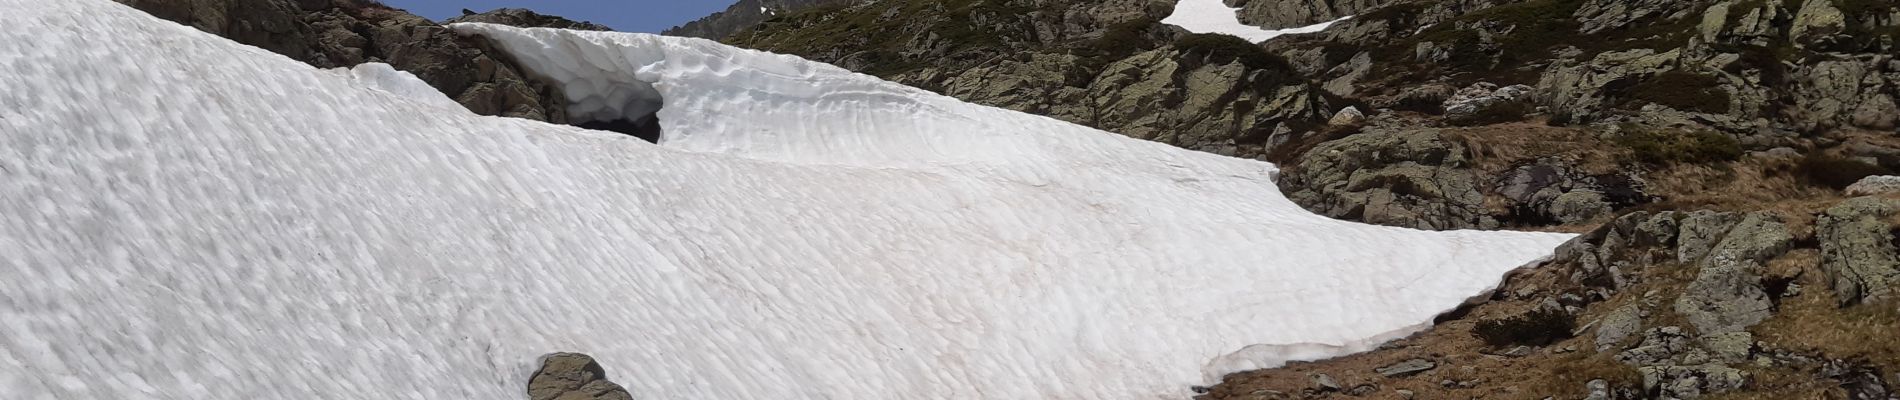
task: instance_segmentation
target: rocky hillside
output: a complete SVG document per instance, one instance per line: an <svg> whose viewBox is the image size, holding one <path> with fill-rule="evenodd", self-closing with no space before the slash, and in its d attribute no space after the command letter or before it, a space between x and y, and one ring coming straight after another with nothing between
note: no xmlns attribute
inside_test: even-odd
<svg viewBox="0 0 1900 400"><path fill-rule="evenodd" d="M718 40L743 30L749 29L768 19L781 14L794 13L816 6L849 2L853 0L740 0L724 10L713 14L663 31L663 35L694 37Z"/></svg>
<svg viewBox="0 0 1900 400"><path fill-rule="evenodd" d="M1339 102L1302 77L1286 60L1240 39L1222 35L1194 35L1157 22L1172 10L1172 0L1050 1L1005 0L889 0L875 2L831 5L769 19L757 28L726 39L732 44L803 56L975 102L1034 113L1192 149L1263 160L1276 143L1291 142L1317 129Z"/></svg>

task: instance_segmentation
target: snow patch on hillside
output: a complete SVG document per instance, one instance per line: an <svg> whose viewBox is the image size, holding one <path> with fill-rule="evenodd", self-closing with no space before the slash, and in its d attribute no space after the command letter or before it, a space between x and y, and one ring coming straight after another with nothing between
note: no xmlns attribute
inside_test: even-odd
<svg viewBox="0 0 1900 400"><path fill-rule="evenodd" d="M0 42L0 57L0 318L0 399L519 399L538 356L559 350L591 353L638 398L1176 398L1232 369L1344 354L1416 326L1497 283L1504 272L1545 256L1571 235L1503 232L1430 232L1339 222L1305 212L1279 194L1266 163L1188 151L1039 117L966 103L800 59L731 48L701 40L472 25L455 27L495 38L531 68L553 78L607 116L638 114L655 97L669 138L658 146L619 134L448 110L400 76L372 70L362 77L327 71L154 18L107 0L0 0Z"/></svg>
<svg viewBox="0 0 1900 400"><path fill-rule="evenodd" d="M1161 21L1166 24L1175 25L1194 33L1216 33L1236 36L1257 43L1288 34L1300 34L1321 32L1332 25L1350 18L1350 16L1308 26L1275 30L1266 29L1241 23L1237 13L1241 9L1225 5L1222 0L1180 0L1172 14Z"/></svg>

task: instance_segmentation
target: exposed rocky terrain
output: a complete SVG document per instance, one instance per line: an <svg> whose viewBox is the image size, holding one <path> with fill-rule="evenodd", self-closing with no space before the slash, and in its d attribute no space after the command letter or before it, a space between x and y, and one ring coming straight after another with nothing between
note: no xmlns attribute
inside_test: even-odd
<svg viewBox="0 0 1900 400"><path fill-rule="evenodd" d="M754 26L777 15L797 12L815 6L848 2L853 0L740 0L724 10L702 18L665 30L662 34L672 36L697 37L718 40Z"/></svg>

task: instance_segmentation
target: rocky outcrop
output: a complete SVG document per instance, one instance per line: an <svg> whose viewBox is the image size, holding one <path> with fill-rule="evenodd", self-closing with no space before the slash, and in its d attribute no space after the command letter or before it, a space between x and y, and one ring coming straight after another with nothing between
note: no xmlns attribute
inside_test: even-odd
<svg viewBox="0 0 1900 400"><path fill-rule="evenodd" d="M314 47L314 34L301 19L306 10L289 1L227 0L115 0L161 18L172 21L245 44L261 48L301 60L310 60L317 55ZM327 2L316 2L311 5L328 8Z"/></svg>
<svg viewBox="0 0 1900 400"><path fill-rule="evenodd" d="M1086 96L1091 114L1084 124L1138 138L1152 140L1191 149L1232 156L1257 157L1311 129L1330 116L1328 105L1313 85L1284 77L1285 71L1252 67L1240 62L1208 62L1193 55L1170 47L1134 56L1111 64L1088 86Z"/></svg>
<svg viewBox="0 0 1900 400"><path fill-rule="evenodd" d="M603 367L587 355L575 353L555 353L544 356L541 361L542 365L530 378L527 390L530 400L632 400L631 394L619 385L608 380Z"/></svg>
<svg viewBox="0 0 1900 400"><path fill-rule="evenodd" d="M1686 12L1695 8L1697 1L1672 0L1585 0L1574 15L1579 24L1578 32L1582 34L1595 34L1615 29L1626 29L1638 22L1656 23L1660 20L1672 20L1690 17Z"/></svg>
<svg viewBox="0 0 1900 400"><path fill-rule="evenodd" d="M1830 285L1843 305L1848 305L1893 298L1900 289L1900 249L1896 248L1896 233L1900 233L1900 221L1894 218L1900 211L1900 200L1874 197L1866 197L1849 200L1829 209L1817 220L1817 235L1822 244L1823 254L1822 270L1826 272Z"/></svg>
<svg viewBox="0 0 1900 400"><path fill-rule="evenodd" d="M1649 48L1635 50L1605 52L1586 60L1560 59L1545 70L1535 90L1542 95L1543 103L1557 113L1564 113L1579 121L1595 120L1615 107L1617 94L1605 89L1632 86L1640 81L1673 69L1681 55L1679 51L1658 52Z"/></svg>
<svg viewBox="0 0 1900 400"><path fill-rule="evenodd" d="M1242 23L1263 27L1269 29L1280 29L1306 26L1364 13L1380 7L1399 2L1399 0L1226 0L1227 4L1240 7L1239 16Z"/></svg>
<svg viewBox="0 0 1900 400"><path fill-rule="evenodd" d="M606 26L589 22L580 22L559 17L539 14L527 9L513 8L502 8L480 13L467 14L445 20L444 24L467 22L489 23L521 27L540 27L561 29L603 31L612 31L613 29Z"/></svg>
<svg viewBox="0 0 1900 400"><path fill-rule="evenodd" d="M795 13L817 6L848 3L850 0L740 0L724 10L702 18L663 31L662 35L695 37L718 40L743 30L749 29L773 17L781 15Z"/></svg>
<svg viewBox="0 0 1900 400"><path fill-rule="evenodd" d="M565 101L555 88L531 80L513 62L478 38L461 37L424 18L372 3L353 0L153 1L143 0L119 0L154 15L193 26L205 31L269 50L324 68L348 67L367 62L381 62L413 74L477 114L525 118L553 122L565 122ZM530 16L524 11L510 11L504 15L550 26L570 26L576 24L553 17Z"/></svg>
<svg viewBox="0 0 1900 400"><path fill-rule="evenodd" d="M1444 140L1437 130L1375 124L1359 134L1321 144L1288 169L1281 183L1289 198L1309 210L1324 215L1376 224L1434 230L1490 228L1498 225L1483 209L1484 197L1471 170L1464 146Z"/></svg>

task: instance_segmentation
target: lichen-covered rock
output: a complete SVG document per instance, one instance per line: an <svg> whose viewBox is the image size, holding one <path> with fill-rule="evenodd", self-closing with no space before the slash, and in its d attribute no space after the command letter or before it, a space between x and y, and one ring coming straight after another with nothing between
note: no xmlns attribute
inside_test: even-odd
<svg viewBox="0 0 1900 400"><path fill-rule="evenodd" d="M1822 267L1836 296L1844 306L1894 297L1896 291L1900 291L1900 251L1895 245L1896 221L1892 218L1900 209L1900 200L1874 197L1863 197L1846 201L1827 210L1817 219L1817 238L1821 241L1823 254Z"/></svg>
<svg viewBox="0 0 1900 400"><path fill-rule="evenodd" d="M1288 170L1283 186L1293 201L1322 215L1377 224L1435 230L1483 228L1497 225L1482 208L1484 196L1479 192L1464 149L1461 145L1445 140L1437 130L1375 125L1360 134L1322 144L1311 151Z"/></svg>
<svg viewBox="0 0 1900 400"><path fill-rule="evenodd" d="M1890 55L1875 55L1822 61L1792 73L1797 79L1794 94L1795 118L1800 128L1812 130L1844 126L1855 126L1872 129L1890 130L1900 125L1900 105L1896 104L1896 86L1900 84L1900 70L1891 70L1894 58Z"/></svg>
<svg viewBox="0 0 1900 400"><path fill-rule="evenodd" d="M1445 122L1457 125L1478 125L1521 120L1531 109L1533 87L1525 85L1514 85L1501 87L1488 83L1480 82L1459 91L1442 104Z"/></svg>
<svg viewBox="0 0 1900 400"><path fill-rule="evenodd" d="M1751 261L1742 261L1715 257L1716 261L1702 267L1679 299L1675 302L1674 309L1702 334L1707 335L1737 332L1764 321L1772 315L1773 303L1762 286L1761 277L1756 271L1762 267Z"/></svg>
<svg viewBox="0 0 1900 400"><path fill-rule="evenodd" d="M1845 29L1847 24L1846 15L1834 5L1835 0L1804 0L1796 13L1790 29L1790 36L1798 42L1808 42L1829 35L1839 33Z"/></svg>
<svg viewBox="0 0 1900 400"><path fill-rule="evenodd" d="M1642 309L1637 305L1631 304L1617 308L1605 316L1598 322L1595 333L1594 343L1599 351L1609 350L1641 330L1642 318Z"/></svg>
<svg viewBox="0 0 1900 400"><path fill-rule="evenodd" d="M631 400L632 396L623 387L608 380L604 370L596 361L587 355L575 353L555 353L543 357L541 367L530 378L527 390L530 400Z"/></svg>
<svg viewBox="0 0 1900 400"><path fill-rule="evenodd" d="M1088 103L1094 111L1093 119L1084 124L1142 139L1152 140L1184 148L1240 157L1254 157L1287 142L1327 119L1329 107L1317 88L1310 84L1288 79L1286 71L1252 68L1240 62L1205 63L1174 48L1165 48L1140 54L1110 64L1088 87ZM1252 146L1250 151L1243 151L1242 146Z"/></svg>
<svg viewBox="0 0 1900 400"><path fill-rule="evenodd" d="M1607 214L1613 210L1610 203L1606 201L1602 193L1590 190L1578 190L1565 193L1556 197L1550 204L1550 213L1561 223L1573 223L1586 221L1601 215Z"/></svg>

